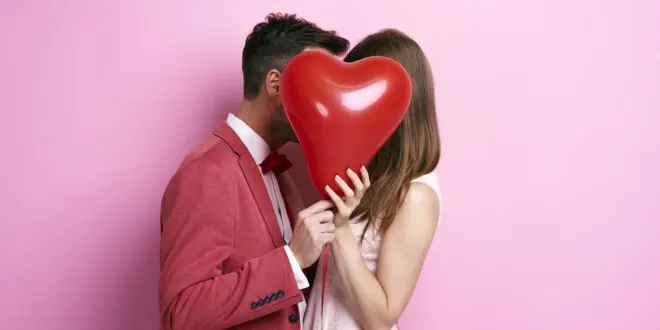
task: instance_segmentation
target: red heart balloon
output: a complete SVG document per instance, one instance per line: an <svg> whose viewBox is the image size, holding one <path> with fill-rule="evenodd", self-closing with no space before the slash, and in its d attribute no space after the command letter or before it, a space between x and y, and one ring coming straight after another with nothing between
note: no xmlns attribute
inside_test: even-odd
<svg viewBox="0 0 660 330"><path fill-rule="evenodd" d="M303 52L292 59L283 71L281 86L282 100L285 111L298 138L307 162L312 181L321 194L328 198L324 188L327 184L341 196L343 194L333 178L338 174L353 187L345 172L349 168L359 174L360 167L367 164L397 128L409 106L412 90L410 79L405 69L397 62L389 58L375 56L351 63L346 63L325 52L312 50Z"/></svg>

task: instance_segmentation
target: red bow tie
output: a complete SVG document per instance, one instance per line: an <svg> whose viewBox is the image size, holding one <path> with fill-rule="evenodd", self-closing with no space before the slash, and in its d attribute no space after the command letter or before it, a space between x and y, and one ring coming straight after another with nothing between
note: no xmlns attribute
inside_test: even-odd
<svg viewBox="0 0 660 330"><path fill-rule="evenodd" d="M265 174L272 171L276 175L278 175L290 168L292 164L285 155L278 155L277 151L273 151L268 155L260 165L263 173Z"/></svg>

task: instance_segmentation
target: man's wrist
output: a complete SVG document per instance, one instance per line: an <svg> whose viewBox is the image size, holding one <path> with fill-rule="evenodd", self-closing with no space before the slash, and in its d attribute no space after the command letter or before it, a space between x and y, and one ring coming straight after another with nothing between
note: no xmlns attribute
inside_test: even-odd
<svg viewBox="0 0 660 330"><path fill-rule="evenodd" d="M308 266L306 264L305 266L302 259L290 245L285 245L286 250L287 248L287 253L288 253L290 257L292 257L301 268L304 269Z"/></svg>

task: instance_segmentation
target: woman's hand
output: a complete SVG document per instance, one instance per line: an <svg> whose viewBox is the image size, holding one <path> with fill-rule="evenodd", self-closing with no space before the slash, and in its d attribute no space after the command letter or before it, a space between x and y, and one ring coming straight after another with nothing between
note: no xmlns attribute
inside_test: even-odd
<svg viewBox="0 0 660 330"><path fill-rule="evenodd" d="M344 180L338 175L334 178L344 194L344 199L340 198L329 186L324 187L327 193L334 203L337 209L334 218L334 223L336 227L339 227L348 224L348 222L352 213L359 204L365 192L370 185L370 181L368 173L365 167L363 165L360 170L362 178L360 179L356 173L349 168L346 172L356 190L352 190Z"/></svg>

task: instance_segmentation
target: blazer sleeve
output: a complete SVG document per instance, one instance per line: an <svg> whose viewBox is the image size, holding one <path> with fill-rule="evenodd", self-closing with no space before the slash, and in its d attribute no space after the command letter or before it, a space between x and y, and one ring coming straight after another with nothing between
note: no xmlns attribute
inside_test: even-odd
<svg viewBox="0 0 660 330"><path fill-rule="evenodd" d="M159 305L163 330L188 330L223 329L250 321L299 303L303 300L284 248L278 248L244 263L240 269L230 272L223 270L223 263L232 253L234 238L234 223L242 219L236 219L236 199L235 180L236 174L205 158L201 157L174 176L165 192L161 213L161 272L159 282Z"/></svg>

